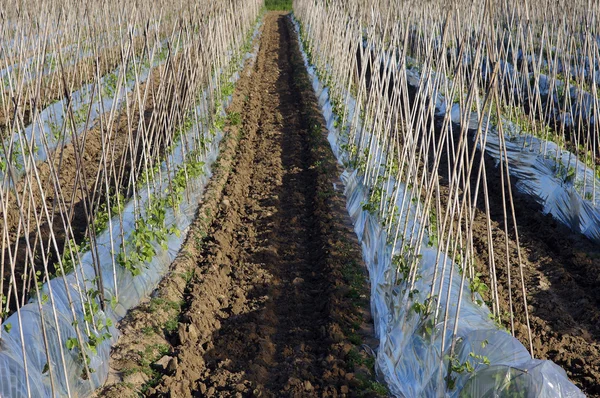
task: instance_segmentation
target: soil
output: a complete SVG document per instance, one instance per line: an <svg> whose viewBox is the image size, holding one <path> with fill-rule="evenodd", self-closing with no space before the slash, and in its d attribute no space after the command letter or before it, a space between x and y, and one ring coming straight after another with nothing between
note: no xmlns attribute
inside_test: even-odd
<svg viewBox="0 0 600 398"><path fill-rule="evenodd" d="M495 160L486 155L484 159L489 193L490 220L503 326L511 330L510 317L509 284L507 264L510 264L515 337L526 347L530 346L519 271L518 247L521 253L533 347L534 358L551 360L564 369L569 377L588 397L600 397L600 292L598 288L600 281L600 247L576 231L571 230L549 215L544 215L541 206L530 197L518 191L515 178L511 179L514 206L517 223L518 241L510 213L510 204L506 204L508 211L507 235L505 231L501 176ZM473 225L473 239L475 260L484 282L490 287L488 221L483 200L483 186L480 184ZM446 206L449 197L448 160L444 154L438 169L442 207ZM454 144L458 143L460 139L458 126L454 126ZM475 158L474 170L478 170L481 153L478 149ZM471 182L472 192L477 182L477 176L472 174ZM414 104L415 88L409 90L409 98ZM436 121L437 131L441 131L442 119ZM358 67L360 72L361 58L357 52ZM373 65L366 64L368 76ZM475 149L471 142L470 153ZM505 248L508 239L508 255Z"/></svg>
<svg viewBox="0 0 600 398"><path fill-rule="evenodd" d="M515 178L511 179L514 206L517 223L518 243L510 213L510 204L506 203L508 214L507 235L505 232L501 177L494 160L486 155L484 158L489 195L490 221L500 304L502 324L511 332L508 269L510 263L514 334L526 348L530 346L522 292L517 248L520 248L533 346L534 358L552 360L565 370L570 379L590 397L600 397L600 293L597 288L600 278L600 247L577 232L571 230L549 215L544 215L541 206L530 197L517 191ZM490 287L488 224L481 186L473 226L473 242L476 264L484 282ZM448 200L448 195L447 162L440 164L440 190L443 206ZM477 183L475 174L471 179L472 187ZM475 159L482 157L478 149ZM457 130L454 143L459 141ZM508 256L505 246L508 238ZM474 170L480 166L476 160ZM504 185L508 194L508 183ZM483 299L490 300L489 294Z"/></svg>
<svg viewBox="0 0 600 398"><path fill-rule="evenodd" d="M115 397L138 393L158 397L243 397L380 396L386 394L385 387L373 381L373 358L361 346L373 345L366 277L359 246L346 210L342 184L338 179L340 171L326 140L326 131L298 49L298 44L288 17L282 13L268 13L265 17L257 63L239 79L228 114L240 114L241 124L229 124L216 170L180 255L150 301L129 313L119 326L123 334L112 353L110 380L100 396Z"/></svg>
<svg viewBox="0 0 600 398"><path fill-rule="evenodd" d="M17 98L9 98L10 92L6 93L8 106L0 105L0 138L4 138L15 124L15 105L20 112L19 117L23 120L19 122L26 125L31 124L35 106L37 110L43 109L56 101L62 100L65 96L66 86L69 92L75 92L85 85L96 82L98 74L103 77L118 67L122 62L122 52L125 50L118 46L101 49L97 57L87 57L78 61L73 65L62 68L58 67L52 72L37 81L26 83L20 91L28 94ZM145 49L146 44L142 38L134 38L132 49L133 56L139 56Z"/></svg>
<svg viewBox="0 0 600 398"><path fill-rule="evenodd" d="M120 326L123 336L111 355L112 377L101 395L114 397L143 392L147 396L189 397L194 396L334 396L376 394L367 355L356 347L370 335L364 278L358 284L345 265L360 257L360 251L348 221L340 192L331 189L338 171L322 135L315 146L312 125L323 126L298 56L296 40L282 14L267 14L258 60L253 70L239 81L229 113L241 114L241 126L229 126L215 174L181 255L151 300L129 314ZM554 360L588 396L600 396L600 294L596 288L600 280L600 247L541 212L541 207L512 187L519 239L511 222L505 234L500 174L492 159L485 157L493 241L502 312L509 311L507 265L511 264L515 336L528 348L529 344L519 274L517 247L521 250L535 358ZM484 280L489 286L487 225L488 221L481 198L477 205L473 229L475 256ZM441 173L441 196L448 200L447 182ZM508 259L504 248L508 239ZM506 316L502 323L510 329Z"/></svg>
<svg viewBox="0 0 600 398"><path fill-rule="evenodd" d="M139 91L147 94L140 100L135 93L130 94L129 109L122 108L116 112L110 133L105 125L109 118L109 112L101 116L102 121L80 134L76 140L61 147L49 155L49 159L35 165L41 189L36 185L36 177L31 170L33 188L29 189L26 179L21 179L16 185L15 191L19 193L19 199L24 205L24 219L30 220L25 232L22 224L19 228L21 216L14 191L10 191L6 199L6 214L0 214L5 220L0 228L7 229L10 248L14 257L18 302L13 293L8 294L11 277L9 249L5 249L3 274L5 283L1 285L3 295L8 295L10 311L27 302L28 292L33 285L29 278L22 281L22 275L32 276L31 261L27 254L26 233L31 244L37 270L43 269L42 249L51 254L48 261L49 272L53 273L67 239L65 220L70 220L71 237L79 245L87 235L89 222L87 214L93 214L90 200L100 201L107 195L103 180L106 169L102 164L114 164L114 169L108 171L109 189L113 192L119 192L127 198L131 195L127 191L130 173L137 173L142 160L141 151L133 155L130 142L136 142L139 123L150 125L155 113L165 116L170 114L178 104L168 100L155 104L155 98L166 98L155 95L160 90L169 90L171 97L177 89L181 97L187 88L170 79L167 83L159 78L166 66L156 69L147 81L139 86ZM53 233L59 252L55 250L50 239ZM162 151L158 150L151 154L159 157ZM58 203L56 198L65 198L65 203ZM48 210L49 218L44 214L44 205ZM56 193L55 182L60 189L60 194ZM155 145L161 149L167 145ZM107 152L106 160L101 156ZM109 149L103 151L103 146Z"/></svg>

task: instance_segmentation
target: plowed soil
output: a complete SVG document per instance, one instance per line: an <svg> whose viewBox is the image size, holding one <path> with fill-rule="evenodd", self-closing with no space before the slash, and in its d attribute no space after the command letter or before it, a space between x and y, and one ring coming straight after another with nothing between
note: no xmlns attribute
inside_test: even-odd
<svg viewBox="0 0 600 398"><path fill-rule="evenodd" d="M151 300L129 314L119 327L124 334L112 354L110 382L100 395L119 397L137 393L159 397L309 397L378 396L387 394L384 387L373 381L373 359L361 346L373 344L368 309L368 289L360 259L360 249L347 214L337 165L326 140L326 134L289 19L283 13L268 13L265 18L259 53L252 70L242 74L229 109L229 124L216 170L199 209L199 215L170 274L161 284Z"/></svg>
<svg viewBox="0 0 600 398"><path fill-rule="evenodd" d="M172 65L178 66L174 63L154 69L148 80L138 86L140 92L146 94L139 100L135 93L130 93L130 106L117 109L109 132L107 125L111 112L107 112L74 140L50 152L48 160L36 164L35 171L28 171L31 180L22 177L15 185L15 193L10 191L5 199L7 211L0 214L5 221L0 230L3 234L7 233L10 249L6 247L0 263L5 283L1 284L0 293L8 299L10 312L25 304L33 285L33 273L27 243L29 239L37 271L44 268L42 252L49 256L48 263L49 272L53 274L67 240L71 238L80 245L88 233L88 214L93 214L95 207L106 194L103 184L104 173L108 173L109 191L123 194L127 200L131 194L127 190L132 172L138 179L141 168L141 150L133 151L131 145L143 131L139 125L148 126L158 115L171 113L180 105L168 99L156 101L157 93L165 91L185 97L187 87L172 77ZM11 261L13 261L18 301L14 293L8 294L11 288ZM162 156L162 142L158 142L152 156ZM59 197L70 198L63 203L57 201ZM30 220L24 232L23 219ZM58 250L52 245L51 235L55 239ZM114 170L107 169L106 165L115 164ZM43 212L47 207L49 217Z"/></svg>
<svg viewBox="0 0 600 398"><path fill-rule="evenodd" d="M386 394L372 378L372 358L358 347L365 342L371 345L366 285L357 260L361 255L345 213L336 166L323 135L321 120L298 53L296 40L283 14L267 14L257 63L239 81L229 113L240 115L241 124L229 125L215 174L182 253L152 299L130 314L120 325L123 335L112 356L112 375L102 396L121 397L138 394L161 397L330 396L362 396ZM492 159L486 159L491 224L503 324L509 328L508 266L511 267L515 336L529 347L519 274L517 247L521 250L535 357L554 360L588 396L600 396L600 295L597 288L600 277L600 248L541 212L541 207L512 187L519 239L512 224L505 233L500 175ZM489 284L487 220L484 203L478 202L473 226L475 255L485 282ZM441 178L442 199L447 198L447 181Z"/></svg>
<svg viewBox="0 0 600 398"><path fill-rule="evenodd" d="M511 180L512 196L517 224L516 230L510 214L511 206L503 203L500 171L494 159L485 154L484 158L489 196L489 221L492 229L490 242L488 238L488 220L482 193L479 197L473 223L473 248L476 261L484 281L491 287L489 251L493 249L497 276L502 325L512 333L510 314L510 297L512 296L514 335L528 349L530 345L520 275L518 250L520 250L532 338L533 354L535 358L552 360L565 370L571 380L589 397L600 397L600 293L597 288L600 281L600 248L577 231L573 231L549 215L544 215L541 206L530 197L518 191L515 178ZM440 168L442 202L448 202L447 162L443 162ZM508 213L508 224L505 233L504 214L505 205ZM471 179L472 187L478 182L474 172ZM505 181L505 192L508 193L508 183ZM482 155L477 149L476 159ZM457 129L455 142L459 142ZM476 160L475 170L480 166ZM509 282L509 263L511 277ZM488 293L486 300L491 300Z"/></svg>
<svg viewBox="0 0 600 398"><path fill-rule="evenodd" d="M571 380L589 397L600 397L600 270L600 247L577 231L573 231L551 216L543 214L543 208L532 198L518 191L515 178L511 178L512 198L516 221L516 229L512 220L510 203L503 203L502 180L500 170L495 160L486 154L484 158L489 196L489 214L486 213L481 184L473 221L473 246L476 263L485 283L491 286L489 252L493 249L497 277L502 326L513 332L510 319L511 297L513 314L514 336L528 349L530 344L523 298L519 264L522 265L534 358L551 360L564 369ZM449 195L448 159L444 153L438 170L440 178L440 194L443 206L447 203ZM475 148L470 139L470 151L476 150L474 170L479 168L480 150ZM454 125L454 144L460 141L460 129ZM477 171L471 175L472 193L477 183ZM507 210L508 224L505 230L504 217L505 206ZM442 119L438 117L436 125L441 132ZM488 237L488 216L491 229L491 243ZM504 181L504 189L508 196L508 182ZM414 87L410 93L413 102L415 91ZM484 299L492 301L488 294ZM517 251L521 252L521 263ZM471 130L471 138L476 134Z"/></svg>

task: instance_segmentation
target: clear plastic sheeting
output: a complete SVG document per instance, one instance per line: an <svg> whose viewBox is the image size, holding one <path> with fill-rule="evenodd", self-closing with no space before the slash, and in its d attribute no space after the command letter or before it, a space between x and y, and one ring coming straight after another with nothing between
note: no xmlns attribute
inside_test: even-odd
<svg viewBox="0 0 600 398"><path fill-rule="evenodd" d="M536 137L504 117L500 117L504 134L504 149L501 145L498 127L484 117L482 128L487 128L484 134L486 138L485 151L499 163L502 152L506 151L511 176L516 179L516 186L519 191L529 196L542 206L544 214L549 214L572 230L579 233L596 242L600 242L600 189L594 188L600 186L600 180L596 175L594 170L578 159L576 154L562 148L555 142ZM459 104L451 103L433 87L432 94L436 117L443 117L449 111L451 120L456 125L460 125L463 116ZM421 74L415 67L406 71L408 85L410 89L417 90L421 82ZM469 112L466 119L468 124L467 129L476 130L479 124L479 115L475 112ZM548 93L547 83L540 77L540 85L542 92ZM407 56L407 64L416 64L415 60ZM447 79L434 73L431 74L436 78ZM433 84L434 78L428 80Z"/></svg>
<svg viewBox="0 0 600 398"><path fill-rule="evenodd" d="M519 99L522 103L526 103L529 98L533 99L540 98L543 109L551 110L547 116L560 122L567 128L574 128L573 118L582 120L585 125L595 126L596 122L594 114L594 104L596 100L593 94L555 77L551 77L543 73L535 74L533 72L527 73L518 72L511 63L500 61L500 79L504 87L511 89L516 94L515 98ZM482 78L488 82L493 72L493 67L485 58L480 67ZM564 99L560 99L566 95L570 99L568 108L564 108ZM557 73L562 73L558 67ZM596 72L600 78L600 71Z"/></svg>
<svg viewBox="0 0 600 398"><path fill-rule="evenodd" d="M392 259L404 245L414 241L411 231L418 231L420 220L415 218L418 203L409 203L403 206L401 200L396 201L400 225L407 225L409 233L401 238L393 248L388 242L388 237L378 218L362 208L362 204L368 202L369 190L358 170L347 170L342 174L347 200L347 208L362 246L363 257L369 272L371 287L371 307L376 333L380 343L376 360L377 369L394 395L404 397L496 397L505 396L542 397L584 397L583 393L570 382L564 370L550 361L532 359L526 348L507 332L499 329L491 319L489 308L474 303L468 285L458 271L458 266L442 253L438 258L438 248L428 244L427 236L423 241L419 263L420 278L416 281L413 292L409 294L406 284L398 280ZM347 155L342 149L346 143L337 128L329 97L329 89L321 83L314 68L309 63L301 44L302 54L329 131L329 140L334 154L342 164L346 163ZM440 312L445 308L448 321L443 332L443 315L437 324L429 323L434 317L423 318L410 309L414 301L424 302L434 280L435 263L446 265L447 271L434 282L441 286L438 297ZM454 363L464 364L468 361L473 367L472 371L452 372L452 387L447 381L452 332L457 327ZM350 95L344 95L348 112L351 121L357 106ZM371 155L385 165L385 152ZM489 360L489 364L477 360L472 355L478 355ZM463 295L459 313L456 304L461 291ZM299 24L295 21L296 31L300 32ZM404 191L407 186L396 182ZM393 200L387 191L386 199ZM360 130L363 126L353 126Z"/></svg>
<svg viewBox="0 0 600 398"><path fill-rule="evenodd" d="M86 380L84 367L78 349L64 350L67 339L78 337L74 325L83 328L87 304L82 287L93 289L96 285L92 282L96 276L93 264L92 253L88 251L80 255L81 266L77 266L75 271L64 278L58 277L43 285L41 294L48 294L48 303L41 303L35 298L7 319L2 325L8 332L3 332L0 349L0 397L13 397L88 396L97 388L103 385L109 370L110 347L117 341L120 332L113 326L108 327L111 337L96 347L97 353L86 348L86 354L90 359L88 367L93 370L90 380ZM169 234L166 247L155 243L156 255L144 268L140 275L134 277L131 272L117 265L115 278L113 266L121 248L112 241L127 240L135 228L134 200L130 201L119 216L113 217L107 229L97 236L96 248L97 263L101 268L107 300L114 296L118 288L118 300L94 317L96 324L106 325L105 319L110 319L114 325L132 308L153 291L175 258L185 238L185 233L193 220L205 187L211 175L211 166L217 158L222 132L217 130L215 137L208 127L200 124L192 127L185 133L167 161L162 162L160 181L151 186L142 186L136 199L138 212L144 208L149 199L149 194L165 192L176 170L184 161L182 143L200 135L213 138L207 148L203 174L199 177L188 181L188 185L182 194L183 200L176 209L166 208L166 226L177 226L182 234ZM256 45L252 52L245 55L238 65L240 70L246 60L253 63L258 50ZM205 91L197 110L205 114L208 108L208 97ZM253 40L260 32L260 22L254 31ZM235 72L230 81L235 82L240 74ZM225 107L233 100L230 95L224 102ZM46 347L50 354L50 364L46 355Z"/></svg>
<svg viewBox="0 0 600 398"><path fill-rule="evenodd" d="M560 396L563 397L586 396L579 391L576 396L574 391L566 389L561 384L561 380L553 378L553 369L557 366L549 361L540 361L534 368L522 369L508 366L498 370L495 366L490 367L479 372L467 382L460 394L459 397L480 397L484 398L493 397L510 397L515 396L527 398L548 397ZM490 385L494 385L496 389L490 389Z"/></svg>
<svg viewBox="0 0 600 398"><path fill-rule="evenodd" d="M85 130L93 127L100 115L114 108L118 110L138 83L143 83L148 79L151 69L163 64L165 60L155 59L151 68L150 64L141 64L137 76L122 71L122 66L101 78L99 87L96 83L87 84L71 94L69 99L65 98L50 105L36 115L33 123L24 128L24 131L17 131L12 134L12 138L6 140L7 148L11 142L13 147L9 151L13 151L14 155L7 156L3 153L0 155L13 160L6 164L10 167L15 180L24 174L24 146L31 150L33 159L37 162L46 161L49 154L58 147L71 142L73 135L79 135ZM69 101L76 120L75 132L71 133L70 123L67 113ZM102 92L102 101L98 92L110 84L114 84L114 89ZM164 51L167 47L166 39L161 47ZM0 170L0 180L6 175ZM120 78L119 87L117 92L117 82Z"/></svg>
<svg viewBox="0 0 600 398"><path fill-rule="evenodd" d="M70 66L74 65L80 60L94 56L94 51L88 48L92 39L86 39L79 43L73 43L62 47L58 36L53 40L49 36L50 41L55 41L54 45L59 47L51 52L45 54L43 67L38 71L38 57L32 56L23 61L17 61L0 69L0 78L3 82L4 89L9 89L8 79L13 75L24 74L22 82L27 83L32 81L39 76L45 76L55 71L59 52L63 58L63 66ZM101 33L93 37L96 40L104 40L105 42L98 50L103 50L119 44L114 37L111 39L106 33ZM132 37L136 38L143 34L139 28L131 29ZM156 34L160 31L155 23L148 26L152 31L152 34ZM30 49L34 49L38 42L33 42ZM18 49L10 48L13 52Z"/></svg>
<svg viewBox="0 0 600 398"><path fill-rule="evenodd" d="M550 214L556 219L574 231L582 234L591 240L600 243L600 207L594 204L600 204L600 191L593 192L593 181L596 177L596 187L600 184L593 171L577 158L574 154L560 149L558 145L552 142L525 135L518 135L505 140L505 155L508 159L510 174L517 179L516 184L517 189L535 199L543 208L544 214ZM495 126L488 130L485 151L499 162L501 157L499 136ZM503 126L517 128L509 121L504 121Z"/></svg>
<svg viewBox="0 0 600 398"><path fill-rule="evenodd" d="M18 76L19 73L23 73L22 82L27 83L34 80L36 77L48 75L56 70L55 61L55 57L58 57L59 51L63 57L66 56L63 62L63 66L70 66L74 65L80 60L90 57L94 55L93 51L89 49L78 48L78 44L71 44L51 53L47 54L44 58L45 62L39 71L35 69L39 66L35 63L39 60L35 55L22 62L10 65L0 70L0 78L5 89L10 89L9 79L11 75ZM84 47L89 40L86 40L81 47ZM106 35L98 35L101 37Z"/></svg>
<svg viewBox="0 0 600 398"><path fill-rule="evenodd" d="M554 218L574 231L582 234L591 240L600 243L600 189L593 189L600 186L600 180L596 175L594 170L578 159L576 155L564 149L554 142L533 136L511 121L501 116L504 146L502 147L497 126L485 119L482 124L482 128L487 128L485 135L485 152L499 163L502 151L508 159L509 171L516 181L516 186L519 191L529 196L542 206L544 214L551 214ZM449 104L439 92L435 97L436 116L443 117ZM452 104L449 111L453 124L460 125L463 116L459 104ZM420 77L419 72L414 70L407 70L408 84L414 89L418 89ZM476 130L479 123L479 115L475 112L469 112L466 119L470 130Z"/></svg>

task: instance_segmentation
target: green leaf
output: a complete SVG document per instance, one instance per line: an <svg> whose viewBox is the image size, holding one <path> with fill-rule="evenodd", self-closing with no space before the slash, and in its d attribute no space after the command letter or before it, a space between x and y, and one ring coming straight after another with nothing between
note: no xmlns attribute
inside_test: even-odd
<svg viewBox="0 0 600 398"><path fill-rule="evenodd" d="M67 339L66 344L67 349L72 350L78 346L78 342L77 338L72 337Z"/></svg>

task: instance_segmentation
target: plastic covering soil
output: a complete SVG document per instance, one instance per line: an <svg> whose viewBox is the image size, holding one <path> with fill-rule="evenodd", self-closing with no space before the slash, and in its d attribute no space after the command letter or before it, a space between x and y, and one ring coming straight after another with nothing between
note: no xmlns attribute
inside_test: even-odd
<svg viewBox="0 0 600 398"><path fill-rule="evenodd" d="M76 271L66 276L53 279L41 288L51 299L45 304L33 299L6 320L2 326L10 325L10 333L3 332L0 349L0 397L13 397L88 396L105 382L109 369L110 348L117 340L120 332L113 326L108 329L112 337L98 345L96 354L86 349L86 354L90 359L89 368L94 370L89 381L81 377L84 372L83 364L76 350L68 350L64 348L68 339L76 336L74 324L84 325L85 318L82 285L86 285L86 290L96 287L92 281L96 276L93 264L92 252L81 253L81 267L76 267ZM124 207L120 216L115 216L109 224L113 226L97 236L97 257L104 281L106 297L113 297L118 288L118 302L95 316L96 322L105 323L102 319L110 319L113 325L152 292L176 256L184 240L185 233L169 235L166 247L155 244L156 255L139 276L133 276L129 271L117 265L114 278L113 260L121 249L113 241L127 240L135 228L134 200ZM204 172L200 177L188 180L188 185L182 195L184 199L176 211L170 208L166 209L166 226L176 226L181 231L186 231L194 217L206 184L211 175L210 169L218 154L218 148L223 132L217 131L215 137L208 127L198 124L187 131L179 142L189 141L200 135L211 138L204 161ZM142 186L136 199L138 209L144 209L151 192L164 192L177 167L183 163L181 142L169 157L168 163L162 162L160 178L153 186ZM208 111L207 96L205 92L196 111L204 114ZM254 61L258 49L256 45L252 53L247 53L238 66L240 70L246 60ZM50 363L48 363L42 330L43 321L49 343ZM259 35L260 22L255 29L252 39ZM236 71L229 81L234 82L240 77ZM50 377L51 371L54 382L54 395L52 389ZM224 108L231 102L231 95L225 102Z"/></svg>
<svg viewBox="0 0 600 398"><path fill-rule="evenodd" d="M573 153L562 148L554 142L537 137L501 115L504 146L501 145L498 127L491 123L485 115L482 124L485 131L485 152L495 160L498 166L502 153L507 157L511 176L516 179L516 189L530 197L542 206L544 214L551 214L554 218L574 231L582 234L591 240L600 244L600 180L596 175L595 170L589 167ZM443 117L448 111L454 124L459 125L464 116L458 104L451 104L435 89L427 90L427 84L433 84L436 78L447 79L434 73L431 79L425 83L423 90L434 92L436 116ZM421 74L415 68L406 70L408 83L413 89L417 89L421 83ZM543 75L535 88L542 97L552 101L552 96L548 96L549 84ZM476 131L479 123L478 113L469 111L466 118L470 132ZM579 116L587 122L594 124L589 112L578 112ZM523 80L523 84L530 84L528 78ZM514 70L507 75L513 77ZM576 95L571 87L571 95ZM509 63L503 68L510 68ZM481 148L481 141L476 144ZM474 140L477 134L472 134ZM411 60L413 64L417 61Z"/></svg>
<svg viewBox="0 0 600 398"><path fill-rule="evenodd" d="M137 76L122 72L122 67L117 68L100 79L100 86L95 83L87 84L71 94L69 99L65 98L55 102L42 110L36 117L33 123L24 128L24 131L16 131L6 143L10 149L9 143L14 143L13 151L17 150L14 155L6 157L13 161L7 162L15 179L20 178L24 173L23 164L24 166L23 146L27 145L31 148L34 161L39 162L47 160L49 155L57 148L71 142L73 135L80 135L84 130L92 128L97 122L100 115L114 108L119 109L124 103L126 96L130 94L137 83L143 83L147 81L151 70L150 62L144 63L139 61L140 65ZM67 112L69 102L74 115L80 114L81 120L76 121L75 131L70 134L69 120ZM114 80L115 88L99 96L98 87L103 87L110 84L110 80ZM154 61L152 67L155 68L163 64L165 60L158 57ZM167 50L166 40L164 40L158 52ZM0 170L0 180L5 174ZM20 140L24 137L26 144ZM116 84L118 79L123 80Z"/></svg>
<svg viewBox="0 0 600 398"><path fill-rule="evenodd" d="M457 267L443 254L438 261L454 271L445 273L443 287L439 293L440 307L448 310L447 330L453 330L457 313L458 293L463 294L457 328L456 362L463 363L472 359L471 354L486 356L491 364L475 363L473 372L456 373L454 388L448 389L446 379L452 332L442 333L443 321L435 325L435 332L427 331L419 316L409 309L415 300L425 301L425 292L430 291L438 249L427 245L428 239L424 238L419 267L421 277L414 286L420 292L410 297L403 282L398 286L391 260L394 254L399 253L403 243L411 240L410 233L402 237L393 248L388 242L387 235L378 218L362 208L362 203L368 201L369 188L363 184L363 177L355 170L346 169L342 175L347 199L347 207L363 250L363 257L369 272L371 287L371 304L376 333L380 343L376 360L377 369L394 395L404 397L501 397L505 396L534 397L584 397L583 393L570 382L564 370L550 361L532 359L526 348L516 339L496 326L487 307L473 303L468 286L461 281ZM321 108L326 120L332 150L343 166L348 155L341 150L346 143L340 138L329 98L329 89L319 81L315 68L310 65L301 44L303 57ZM397 200L401 223L409 226L408 232L421 221L414 217L418 203L410 203L402 209L401 200ZM355 110L355 102L349 95L345 95L350 121ZM385 152L372 156L385 165ZM441 351L442 335L445 339L445 352ZM294 20L298 35L300 31L299 23ZM396 182L401 188L406 185Z"/></svg>

